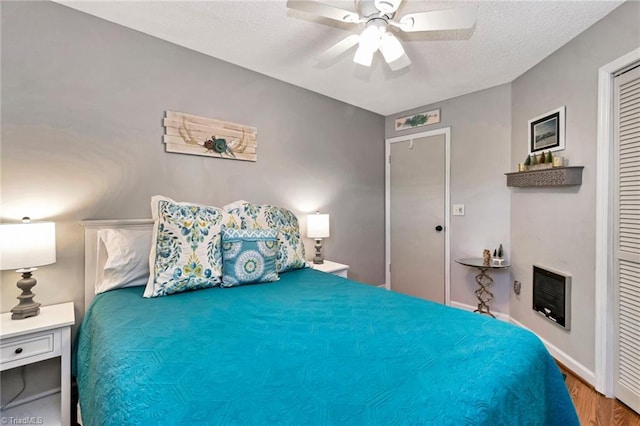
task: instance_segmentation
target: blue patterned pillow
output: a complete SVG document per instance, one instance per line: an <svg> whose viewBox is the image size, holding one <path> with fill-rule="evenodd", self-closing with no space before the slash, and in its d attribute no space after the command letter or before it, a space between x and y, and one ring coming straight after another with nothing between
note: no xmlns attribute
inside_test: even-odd
<svg viewBox="0 0 640 426"><path fill-rule="evenodd" d="M278 281L279 277L276 271L276 259L278 251L277 231L273 229L256 230L244 229L223 228L222 235L222 254L223 264L222 287L231 287L246 284Z"/></svg>
<svg viewBox="0 0 640 426"><path fill-rule="evenodd" d="M276 262L276 269L278 273L282 273L291 270L308 267L306 260L305 249L300 235L298 221L294 213L287 209L265 204L266 205L258 205L242 200L240 200L223 207L226 211L240 220L242 229L274 229L278 231L278 252Z"/></svg>
<svg viewBox="0 0 640 426"><path fill-rule="evenodd" d="M143 297L154 297L168 295L180 292L217 286L221 281L222 272L221 233L223 227L240 227L239 221L220 208L189 203L176 202L166 197L154 196L151 202L152 216L154 220L151 249L149 261L150 275Z"/></svg>

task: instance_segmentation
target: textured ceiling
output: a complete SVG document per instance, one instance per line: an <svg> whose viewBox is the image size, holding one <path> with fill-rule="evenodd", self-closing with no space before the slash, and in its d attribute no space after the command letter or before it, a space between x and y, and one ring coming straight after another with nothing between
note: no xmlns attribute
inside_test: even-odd
<svg viewBox="0 0 640 426"><path fill-rule="evenodd" d="M509 82L523 73L617 7L622 1L439 1L405 0L397 14L478 5L477 24L470 30L399 35L412 63L411 67L392 73L378 52L370 69L352 63L353 49L328 63L319 64L316 59L324 50L362 27L357 25L350 26L286 9L286 0L248 1L56 1L67 6L275 78L383 115L387 115ZM343 9L355 10L354 3L347 1L326 1Z"/></svg>

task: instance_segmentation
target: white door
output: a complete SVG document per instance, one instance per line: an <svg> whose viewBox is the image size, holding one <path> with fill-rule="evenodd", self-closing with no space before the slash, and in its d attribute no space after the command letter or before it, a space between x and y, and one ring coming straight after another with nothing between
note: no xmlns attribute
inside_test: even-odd
<svg viewBox="0 0 640 426"><path fill-rule="evenodd" d="M640 68L636 68L615 78L615 104L614 111L616 139L615 147L616 203L615 221L616 235L615 271L617 284L614 291L615 333L615 350L614 363L615 379L614 390L615 396L637 412L640 412Z"/></svg>
<svg viewBox="0 0 640 426"><path fill-rule="evenodd" d="M448 225L446 204L447 154L448 133L440 131L411 135L412 139L396 140L388 144L390 159L388 163L388 199L387 217L388 231L388 258L390 269L387 282L392 290L440 303L447 303L446 278L447 243L445 237Z"/></svg>

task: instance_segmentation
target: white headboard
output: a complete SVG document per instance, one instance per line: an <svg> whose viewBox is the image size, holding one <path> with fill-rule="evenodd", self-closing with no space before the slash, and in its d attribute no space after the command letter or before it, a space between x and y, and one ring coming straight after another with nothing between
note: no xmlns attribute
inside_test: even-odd
<svg viewBox="0 0 640 426"><path fill-rule="evenodd" d="M95 295L95 283L102 280L103 276L104 265L106 261L106 251L104 245L98 239L98 230L103 229L115 228L138 229L142 230L147 229L152 230L153 219L124 219L122 220L83 220L79 223L85 228L85 264L84 287L85 300L84 301L84 312L89 307Z"/></svg>

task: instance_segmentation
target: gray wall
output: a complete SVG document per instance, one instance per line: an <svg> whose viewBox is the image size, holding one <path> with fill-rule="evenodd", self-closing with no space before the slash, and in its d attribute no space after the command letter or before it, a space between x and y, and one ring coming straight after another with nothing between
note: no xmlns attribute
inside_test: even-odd
<svg viewBox="0 0 640 426"><path fill-rule="evenodd" d="M592 372L595 364L594 310L595 278L596 143L597 131L597 75L599 67L640 46L640 2L627 2L520 77L512 83L512 132L511 169L523 161L527 153L527 120L560 106L566 106L566 148L562 154L569 159L569 165L584 165L583 184L579 187L537 189L513 189L511 199L512 274L523 283L520 298L512 294L510 304L512 317L545 338ZM573 276L572 311L572 329L568 333L532 312L531 267L535 263L565 272Z"/></svg>
<svg viewBox="0 0 640 426"><path fill-rule="evenodd" d="M512 265L510 271L497 274L494 288L495 300L492 306L533 330L589 370L593 371L595 354L594 318L595 270L595 202L597 111L597 72L599 67L640 46L640 2L627 2L510 84L402 112L386 117L385 134L387 138L448 126L452 128L451 202L466 204L466 217L451 217L451 258L480 255L482 249L503 242ZM559 154L568 158L569 165L585 165L582 186L550 189L506 188L503 173L516 170L527 154L527 120L563 105L566 105L566 150ZM572 330L567 333L532 312L532 266L534 262L573 275ZM473 271L451 262L451 301L475 305ZM395 133L394 118L433 109L441 108L442 123ZM518 297L510 290L513 278L522 282L522 293Z"/></svg>
<svg viewBox="0 0 640 426"><path fill-rule="evenodd" d="M331 237L325 240L325 257L351 265L350 277L376 286L384 282L384 117L125 28L51 2L2 2L2 187L2 220L15 220L25 215L57 222L57 263L37 271L36 300L46 305L73 300L78 311L83 303L83 232L79 219L150 218L149 197L159 193L179 200L221 205L240 199L286 206L300 216L303 228L307 226L303 214L317 210L331 214ZM162 139L164 110L186 112L258 127L258 159L256 163L165 153ZM16 273L3 271L1 311L6 312L17 303ZM306 240L309 256L314 242Z"/></svg>
<svg viewBox="0 0 640 426"><path fill-rule="evenodd" d="M465 216L452 216L450 233L451 243L451 301L476 307L477 301L474 292L477 287L474 277L479 271L454 263L455 258L470 257L481 257L484 248L494 249L502 242L508 260L511 251L509 239L509 203L510 191L506 188L504 172L509 172L511 111L511 86L507 84L406 111L386 117L385 136L389 138L451 126L451 204L465 204ZM395 131L395 118L440 107L441 113L441 123L398 132ZM509 300L510 276L508 271L491 273L495 280L493 291L495 298L491 306L495 312L509 313Z"/></svg>

